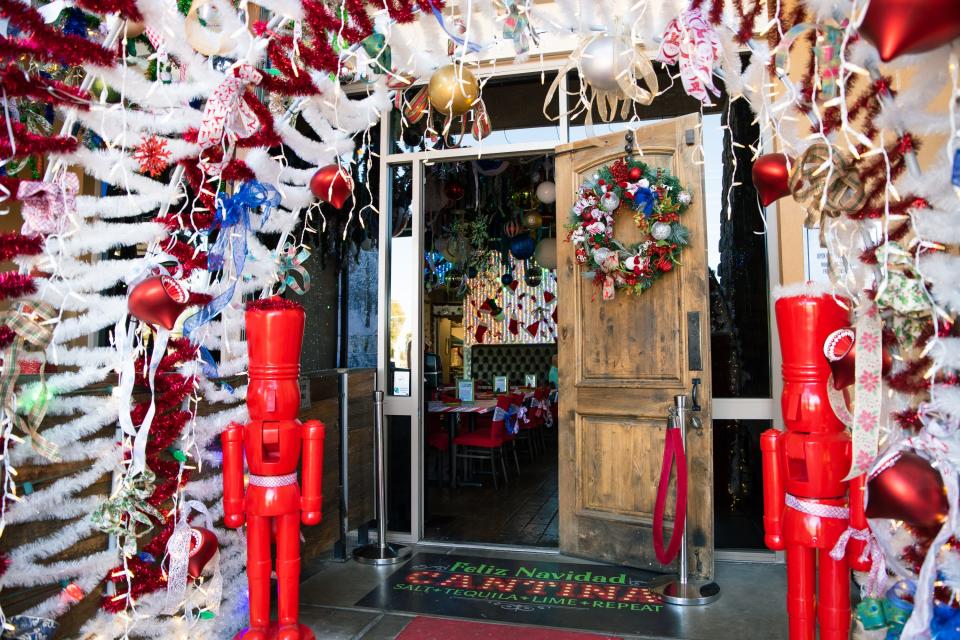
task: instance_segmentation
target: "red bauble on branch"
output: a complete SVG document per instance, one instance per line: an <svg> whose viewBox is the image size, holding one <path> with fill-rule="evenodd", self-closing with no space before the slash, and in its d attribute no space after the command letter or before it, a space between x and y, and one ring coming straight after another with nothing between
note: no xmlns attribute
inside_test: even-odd
<svg viewBox="0 0 960 640"><path fill-rule="evenodd" d="M752 170L753 183L759 194L762 205L766 207L778 199L791 193L789 186L789 171L787 165L787 157L781 153L760 155L754 163Z"/></svg>
<svg viewBox="0 0 960 640"><path fill-rule="evenodd" d="M887 62L901 55L920 53L943 46L960 37L960 3L955 0L871 0L860 29L860 34L877 48L881 60Z"/></svg>
<svg viewBox="0 0 960 640"><path fill-rule="evenodd" d="M199 579L203 572L203 570L219 549L219 544L218 539L215 533L205 528L193 527L189 553L188 566L188 575L194 579Z"/></svg>
<svg viewBox="0 0 960 640"><path fill-rule="evenodd" d="M866 514L868 518L890 518L903 521L913 526L927 528L937 527L942 524L949 510L945 488L939 471L932 467L928 461L915 453L907 451L900 454L868 481Z"/></svg>
<svg viewBox="0 0 960 640"><path fill-rule="evenodd" d="M144 322L163 327L169 330L173 329L179 316L188 306L189 294L177 281L168 276L161 275L147 278L133 287L128 296L128 309L131 315Z"/></svg>
<svg viewBox="0 0 960 640"><path fill-rule="evenodd" d="M310 181L310 189L315 196L322 201L329 203L338 209L342 208L346 201L350 196L354 186L352 178L346 171L337 165L329 165L317 171Z"/></svg>

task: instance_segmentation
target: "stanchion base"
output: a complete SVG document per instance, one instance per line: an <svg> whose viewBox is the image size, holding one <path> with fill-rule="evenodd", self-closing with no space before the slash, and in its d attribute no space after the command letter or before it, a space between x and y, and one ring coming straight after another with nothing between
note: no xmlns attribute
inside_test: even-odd
<svg viewBox="0 0 960 640"><path fill-rule="evenodd" d="M390 565L399 563L403 561L410 555L411 551L409 547L397 544L389 543L382 547L378 544L368 544L368 545L354 549L353 554L354 560L362 564L377 565Z"/></svg>
<svg viewBox="0 0 960 640"><path fill-rule="evenodd" d="M234 640L245 640L249 639L266 640L276 640L279 631L278 626L276 621L271 621L270 627L266 632L256 631L251 631L248 629L244 629L234 636ZM303 624L298 624L299 630L300 640L317 640L314 632Z"/></svg>
<svg viewBox="0 0 960 640"><path fill-rule="evenodd" d="M666 603L685 606L690 605L704 605L716 601L720 596L720 587L714 582L708 582L691 578L685 583L681 583L677 577L671 581L653 588Z"/></svg>

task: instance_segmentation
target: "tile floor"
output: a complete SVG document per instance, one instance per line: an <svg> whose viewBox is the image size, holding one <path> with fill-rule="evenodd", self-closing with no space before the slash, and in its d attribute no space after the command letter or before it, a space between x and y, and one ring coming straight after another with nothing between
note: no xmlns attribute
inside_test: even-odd
<svg viewBox="0 0 960 640"><path fill-rule="evenodd" d="M701 607L677 608L682 634L676 637L691 640L776 640L786 637L785 586L785 569L783 565L730 563L718 562L717 567L717 580L722 590L722 598L713 604ZM317 560L303 566L305 579L301 591L301 620L315 631L317 637L326 640L383 640L395 638L412 619L414 615L398 612L361 608L354 605L396 568L392 567L379 568L361 565L351 561L345 563ZM447 553L486 557L524 557L522 553L494 550L443 548L430 546L417 549L434 553ZM562 562L583 562L552 553L550 559ZM621 637L637 639L653 638L639 633Z"/></svg>

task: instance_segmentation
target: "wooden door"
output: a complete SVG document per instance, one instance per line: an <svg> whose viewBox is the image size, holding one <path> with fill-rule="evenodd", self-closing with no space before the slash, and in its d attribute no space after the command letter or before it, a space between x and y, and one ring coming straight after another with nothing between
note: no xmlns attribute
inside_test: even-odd
<svg viewBox="0 0 960 640"><path fill-rule="evenodd" d="M592 281L582 276L570 242L558 242L560 415L559 433L560 549L564 553L650 569L670 571L656 561L652 539L652 524L668 412L677 394L685 394L690 407L692 382L699 377L702 430L698 432L688 420L688 545L691 573L703 577L713 577L712 436L710 414L709 299L703 172L695 160L700 133L698 115L690 115L642 126L635 133L637 147L647 165L669 169L694 196L681 221L690 231L690 245L683 250L680 264L638 297L619 290L614 300L604 301ZM625 134L619 133L563 145L557 149L556 171L558 219L566 220L579 186L600 167L624 156ZM617 239L629 244L641 240L629 212L621 211L615 224ZM666 513L668 539L673 527L674 494L672 488Z"/></svg>

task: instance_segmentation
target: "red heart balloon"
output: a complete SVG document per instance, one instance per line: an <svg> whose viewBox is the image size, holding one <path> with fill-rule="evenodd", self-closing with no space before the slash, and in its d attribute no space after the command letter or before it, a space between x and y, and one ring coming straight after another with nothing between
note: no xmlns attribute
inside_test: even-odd
<svg viewBox="0 0 960 640"><path fill-rule="evenodd" d="M180 283L168 276L162 275L150 277L135 285L128 295L128 310L130 314L142 321L172 330L178 317L188 306L189 294Z"/></svg>
<svg viewBox="0 0 960 640"><path fill-rule="evenodd" d="M759 194L762 205L766 207L778 199L790 194L789 183L789 172L787 166L787 157L781 153L761 155L753 164L752 173L753 183Z"/></svg>
<svg viewBox="0 0 960 640"><path fill-rule="evenodd" d="M850 386L855 383L855 359L856 355L854 330L849 327L832 332L825 340L823 349L833 375L833 383L835 388L840 390ZM886 376L892 368L893 358L888 348L883 347L881 357L882 366L881 375Z"/></svg>
<svg viewBox="0 0 960 640"><path fill-rule="evenodd" d="M927 528L937 527L943 523L949 510L945 489L941 475L927 460L912 452L903 452L868 481L868 501L865 512L868 518L889 518L903 521L913 526Z"/></svg>
<svg viewBox="0 0 960 640"><path fill-rule="evenodd" d="M328 165L318 170L315 175L311 178L310 185L311 192L321 201L328 202L338 209L342 207L352 192L354 185L351 175L337 165Z"/></svg>
<svg viewBox="0 0 960 640"><path fill-rule="evenodd" d="M881 60L887 62L901 55L919 53L931 50L949 43L960 36L960 3L956 0L871 0L859 32L877 48Z"/></svg>
<svg viewBox="0 0 960 640"><path fill-rule="evenodd" d="M192 535L188 561L188 573L191 578L197 579L201 576L204 569L219 548L218 539L215 533L207 529L194 527L191 530Z"/></svg>

